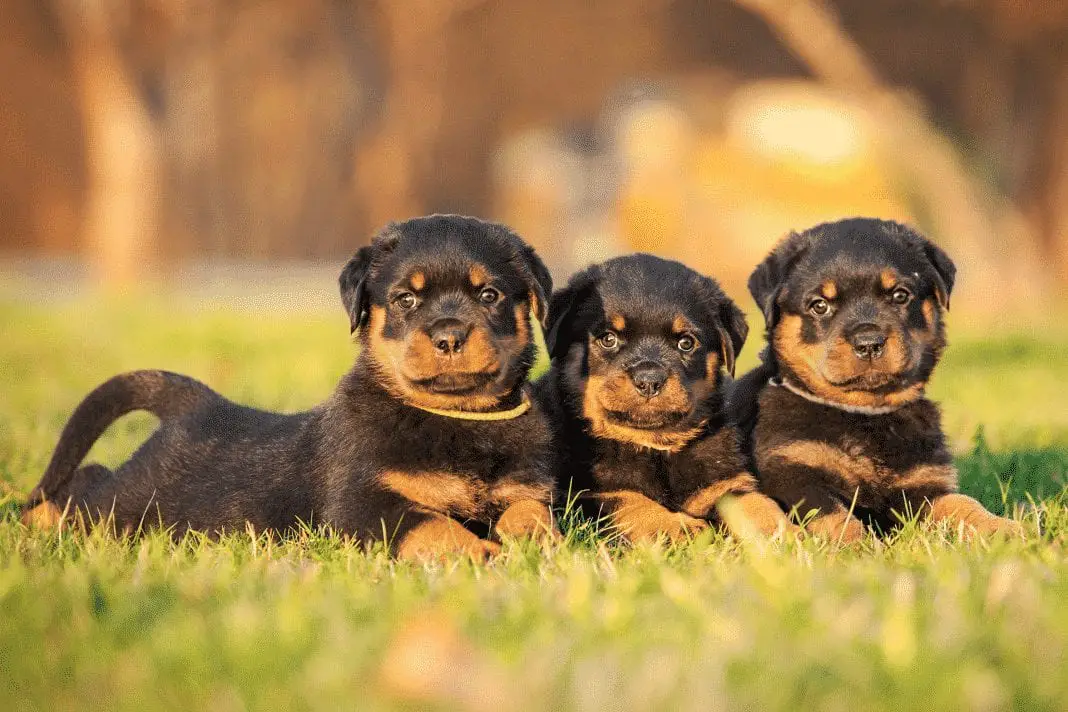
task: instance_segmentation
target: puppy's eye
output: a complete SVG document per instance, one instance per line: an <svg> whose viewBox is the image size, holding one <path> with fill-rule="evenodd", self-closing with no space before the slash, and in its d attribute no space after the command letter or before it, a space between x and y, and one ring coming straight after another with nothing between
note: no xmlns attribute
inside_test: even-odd
<svg viewBox="0 0 1068 712"><path fill-rule="evenodd" d="M405 310L409 310L415 307L417 303L417 298L412 292L404 292L395 297L394 302L401 308Z"/></svg>
<svg viewBox="0 0 1068 712"><path fill-rule="evenodd" d="M490 287L484 287L479 293L478 298L481 303L487 305L491 305L497 302L501 296L499 291Z"/></svg>
<svg viewBox="0 0 1068 712"><path fill-rule="evenodd" d="M816 299L808 304L808 310L813 314L817 316L823 316L829 313L830 309L829 303L824 299Z"/></svg>
<svg viewBox="0 0 1068 712"><path fill-rule="evenodd" d="M598 345L605 350L612 350L618 347L619 343L619 338L614 332L608 331L599 337L597 340Z"/></svg>
<svg viewBox="0 0 1068 712"><path fill-rule="evenodd" d="M696 338L689 334L684 334L677 340L677 347L681 352L688 353L694 351L697 346L697 342Z"/></svg>
<svg viewBox="0 0 1068 712"><path fill-rule="evenodd" d="M906 288L898 287L891 293L891 299L893 303L901 305L908 303L910 300L912 295Z"/></svg>

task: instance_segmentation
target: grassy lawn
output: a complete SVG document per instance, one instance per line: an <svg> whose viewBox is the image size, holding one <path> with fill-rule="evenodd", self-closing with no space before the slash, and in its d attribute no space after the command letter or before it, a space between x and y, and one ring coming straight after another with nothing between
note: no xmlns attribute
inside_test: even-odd
<svg viewBox="0 0 1068 712"><path fill-rule="evenodd" d="M0 301L0 706L13 710L114 709L297 709L634 710L799 709L1068 709L1068 333L981 335L952 324L952 344L930 390L944 405L946 428L958 452L963 488L997 511L1012 508L1030 530L1028 541L961 543L952 532L913 524L892 539L846 550L822 542L738 542L710 533L685 546L624 549L572 522L565 544L547 551L516 544L490 565L412 566L310 532L280 543L240 535L217 543L192 536L177 545L158 535L127 543L102 536L31 533L18 524L14 503L37 481L69 412L90 388L116 372L141 367L169 368L197 376L234 400L283 411L304 408L324 398L355 354L342 314L207 309L178 299L64 302L45 308ZM115 466L152 430L152 418L135 415L116 424L89 457ZM751 364L761 339L755 328L742 366Z"/></svg>

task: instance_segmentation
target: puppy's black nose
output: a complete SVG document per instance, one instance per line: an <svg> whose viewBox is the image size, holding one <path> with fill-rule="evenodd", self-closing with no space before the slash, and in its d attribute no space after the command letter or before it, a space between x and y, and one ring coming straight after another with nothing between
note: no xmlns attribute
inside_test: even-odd
<svg viewBox="0 0 1068 712"><path fill-rule="evenodd" d="M629 374L634 385L639 394L646 398L653 398L659 394L667 380L668 375L665 369L658 364L650 362L643 362L630 369Z"/></svg>
<svg viewBox="0 0 1068 712"><path fill-rule="evenodd" d="M453 318L442 318L435 321L428 331L432 343L440 355L448 355L461 352L470 331L471 327Z"/></svg>
<svg viewBox="0 0 1068 712"><path fill-rule="evenodd" d="M887 337L875 324L863 323L852 329L848 339L857 358L864 360L875 360L882 356Z"/></svg>

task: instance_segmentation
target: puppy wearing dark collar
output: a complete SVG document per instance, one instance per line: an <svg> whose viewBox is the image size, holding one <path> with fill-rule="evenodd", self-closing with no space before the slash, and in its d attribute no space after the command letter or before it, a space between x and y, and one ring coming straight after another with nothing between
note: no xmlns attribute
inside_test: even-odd
<svg viewBox="0 0 1068 712"><path fill-rule="evenodd" d="M550 533L553 526L549 503L553 487L547 422L524 388L535 354L530 314L543 321L552 280L540 259L519 237L502 226L467 217L438 215L390 225L348 262L340 276L341 297L361 347L355 365L328 400L308 412L282 415L235 405L193 379L160 371L137 372L115 377L87 396L67 424L47 471L31 495L24 521L56 525L65 514L85 523L106 519L119 530L130 531L153 525L216 532L245 529L283 531L303 523L322 524L366 542L385 541L403 558L459 552L482 557L497 550L499 536ZM97 464L75 469L103 430L118 417L137 408L159 415L162 425L130 459L113 473Z"/></svg>
<svg viewBox="0 0 1068 712"><path fill-rule="evenodd" d="M611 260L578 273L551 299L547 340L553 368L538 384L539 397L545 402L556 430L561 487L584 493L583 508L606 515L616 530L632 540L665 537L674 540L707 527L717 516L716 505L725 494L738 496L742 511L765 533L789 525L778 505L757 492L756 480L747 470L737 430L726 425L721 408L724 371L733 372L735 359L745 340L747 327L743 314L713 281L676 262L639 254Z"/></svg>
<svg viewBox="0 0 1068 712"><path fill-rule="evenodd" d="M1017 522L988 513L976 500L958 493L956 472L942 432L938 407L924 396L926 384L945 346L943 312L948 309L956 269L947 254L908 226L876 219L852 219L823 224L784 239L751 275L748 287L765 317L769 345L763 355L764 363L735 383L728 409L746 433L762 490L807 522L810 531L851 541L861 537L870 523L886 532L910 513L966 525L967 529L987 533L1020 531Z"/></svg>

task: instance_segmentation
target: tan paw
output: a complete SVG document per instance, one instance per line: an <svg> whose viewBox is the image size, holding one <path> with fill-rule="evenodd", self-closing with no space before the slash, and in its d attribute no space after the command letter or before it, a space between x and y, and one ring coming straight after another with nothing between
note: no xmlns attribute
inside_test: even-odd
<svg viewBox="0 0 1068 712"><path fill-rule="evenodd" d="M867 529L863 523L851 515L833 515L818 516L807 524L806 531L832 541L850 544L860 541L867 535Z"/></svg>
<svg viewBox="0 0 1068 712"><path fill-rule="evenodd" d="M441 560L460 555L469 556L477 561L483 561L500 552L500 545L480 538L465 528L458 522L443 516L438 516L429 519L409 531L396 545L396 555L399 559L424 561Z"/></svg>
<svg viewBox="0 0 1068 712"><path fill-rule="evenodd" d="M632 541L652 542L658 539L663 539L672 544L687 541L710 527L709 523L705 520L693 517L686 514L669 511L655 516L645 516L638 520L629 522L622 529L625 536Z"/></svg>
<svg viewBox="0 0 1068 712"><path fill-rule="evenodd" d="M551 510L546 504L531 500L525 500L511 505L504 511L494 527L494 531L498 537L516 538L531 537L552 542L559 541L562 537L556 525Z"/></svg>
<svg viewBox="0 0 1068 712"><path fill-rule="evenodd" d="M1025 529L1020 523L1012 519L1001 517L992 516L975 523L974 528L977 533L984 536L1011 538L1025 538Z"/></svg>

